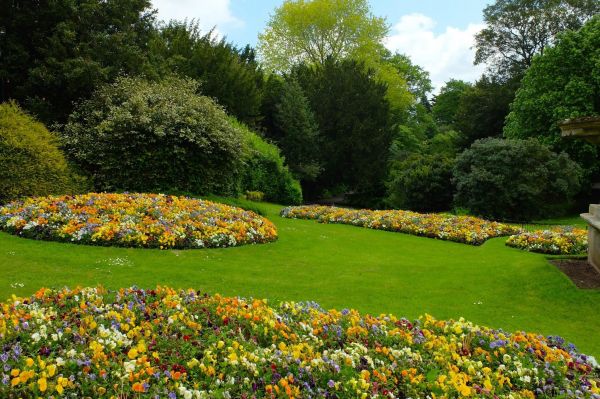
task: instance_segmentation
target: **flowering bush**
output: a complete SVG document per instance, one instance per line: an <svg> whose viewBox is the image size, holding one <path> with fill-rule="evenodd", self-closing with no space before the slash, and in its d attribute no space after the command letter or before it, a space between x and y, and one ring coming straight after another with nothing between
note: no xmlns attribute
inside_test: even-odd
<svg viewBox="0 0 600 399"><path fill-rule="evenodd" d="M395 210L356 210L325 206L299 206L284 208L281 212L282 217L302 219L313 219L323 223L334 223L349 224L362 227L399 232L475 245L480 245L488 239L494 237L513 234L519 231L516 227L468 216L456 216L440 214L423 214L409 211Z"/></svg>
<svg viewBox="0 0 600 399"><path fill-rule="evenodd" d="M557 228L549 230L539 230L531 232L525 231L509 237L506 243L509 246L533 252L537 252L549 254L565 255L586 253L588 245L587 236L587 231L584 229L567 227Z"/></svg>
<svg viewBox="0 0 600 399"><path fill-rule="evenodd" d="M158 194L103 194L92 193L78 196L55 196L31 198L10 203L0 208L0 230L24 237L100 245L110 245L134 247L183 248L221 247L273 241L277 238L276 228L271 222L249 211L203 200Z"/></svg>
<svg viewBox="0 0 600 399"><path fill-rule="evenodd" d="M4 398L30 397L159 398L447 398L455 397L508 398L563 397L600 398L598 366L593 358L581 354L561 339L519 332L513 334L478 326L466 321L442 321L426 316L414 322L388 315L362 316L355 310L325 311L315 303L283 303L273 309L266 301L203 295L193 290L181 291L160 287L149 291L133 287L109 293L99 287L57 291L42 289L29 298L15 298L0 306L0 396Z"/></svg>

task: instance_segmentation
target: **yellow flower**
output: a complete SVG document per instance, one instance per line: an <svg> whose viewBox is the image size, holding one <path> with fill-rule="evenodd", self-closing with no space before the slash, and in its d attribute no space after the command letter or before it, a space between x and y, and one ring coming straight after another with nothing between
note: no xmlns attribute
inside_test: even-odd
<svg viewBox="0 0 600 399"><path fill-rule="evenodd" d="M134 359L137 357L138 353L137 349L133 348L128 353L128 357L133 360Z"/></svg>
<svg viewBox="0 0 600 399"><path fill-rule="evenodd" d="M47 388L47 383L46 378L41 378L37 381L38 385L38 386L41 392L45 392Z"/></svg>

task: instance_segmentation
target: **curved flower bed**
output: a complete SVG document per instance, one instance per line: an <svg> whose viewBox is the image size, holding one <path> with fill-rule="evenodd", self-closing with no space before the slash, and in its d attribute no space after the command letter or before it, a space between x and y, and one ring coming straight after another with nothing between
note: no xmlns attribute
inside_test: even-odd
<svg viewBox="0 0 600 399"><path fill-rule="evenodd" d="M506 245L524 250L549 254L564 255L572 255L586 253L588 248L587 231L584 229L568 227L559 227L549 230L540 230L529 232L525 231L515 235L510 236L507 241Z"/></svg>
<svg viewBox="0 0 600 399"><path fill-rule="evenodd" d="M334 223L347 224L374 229L385 230L435 238L474 245L480 245L490 238L518 233L519 229L512 226L496 222L492 222L469 216L456 216L440 214L422 214L410 211L394 210L369 210L365 209L357 210L325 206L295 206L284 208L281 212L281 217L301 219L312 219L324 223Z"/></svg>
<svg viewBox="0 0 600 399"><path fill-rule="evenodd" d="M222 247L274 241L277 237L276 228L270 221L251 212L239 208L197 199L159 194L105 194L91 193L86 195L37 197L11 203L0 208L0 229L13 234L30 238L100 245L155 248L189 248Z"/></svg>
<svg viewBox="0 0 600 399"><path fill-rule="evenodd" d="M144 290L133 287L110 293L98 288L55 291L42 289L30 298L14 298L0 307L0 396L4 398L51 396L57 397L131 398L135 397L184 398L439 398L467 397L506 398L563 397L599 398L598 369L594 359L578 353L572 345L566 345L562 339L518 332L513 334L478 326L465 321L442 321L426 316L414 322L388 315L362 316L355 310L325 311L314 303L284 303L276 308L268 306L266 301L203 295L192 290L178 291L168 288Z"/></svg>

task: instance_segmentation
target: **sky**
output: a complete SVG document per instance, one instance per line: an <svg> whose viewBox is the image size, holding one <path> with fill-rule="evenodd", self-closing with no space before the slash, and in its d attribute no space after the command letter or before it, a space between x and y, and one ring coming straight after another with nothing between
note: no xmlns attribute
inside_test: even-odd
<svg viewBox="0 0 600 399"><path fill-rule="evenodd" d="M473 48L474 36L482 27L482 11L491 0L371 0L370 4L374 16L385 17L390 27L390 32L384 43L388 49L409 55L415 65L419 65L429 72L436 92L450 79L460 79L474 82L484 70L483 66L473 66L474 52ZM163 20L178 19L196 19L202 29L207 30L215 27L218 34L240 47L248 44L255 46L258 40L258 34L264 30L270 16L284 0L152 0L153 5L158 11L158 18Z"/></svg>

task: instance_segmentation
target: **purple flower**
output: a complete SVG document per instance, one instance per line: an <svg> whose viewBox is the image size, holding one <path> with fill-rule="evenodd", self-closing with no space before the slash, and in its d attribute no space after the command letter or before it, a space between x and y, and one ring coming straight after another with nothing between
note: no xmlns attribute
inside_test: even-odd
<svg viewBox="0 0 600 399"><path fill-rule="evenodd" d="M328 382L328 386L331 388L333 388L335 386L335 382L333 380L329 380Z"/></svg>

